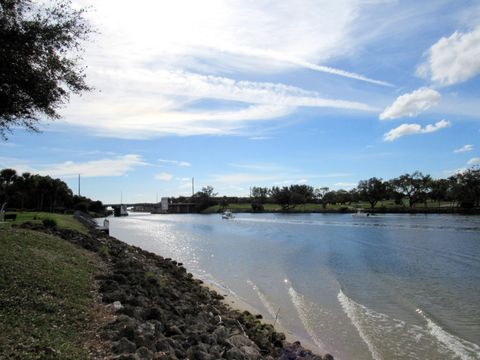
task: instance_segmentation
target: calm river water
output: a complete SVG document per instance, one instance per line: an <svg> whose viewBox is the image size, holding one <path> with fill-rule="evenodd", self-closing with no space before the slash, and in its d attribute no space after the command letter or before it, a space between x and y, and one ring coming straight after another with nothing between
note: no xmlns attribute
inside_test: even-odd
<svg viewBox="0 0 480 360"><path fill-rule="evenodd" d="M381 215L370 217L353 217L349 214L239 214L232 220L222 220L220 215L131 215L127 217L110 219L111 235L128 243L181 262L197 277L221 287L227 293L245 301L266 318L273 319L278 311L278 323L281 329L305 341L318 350L330 352L338 359L480 359L480 217L445 215Z"/></svg>

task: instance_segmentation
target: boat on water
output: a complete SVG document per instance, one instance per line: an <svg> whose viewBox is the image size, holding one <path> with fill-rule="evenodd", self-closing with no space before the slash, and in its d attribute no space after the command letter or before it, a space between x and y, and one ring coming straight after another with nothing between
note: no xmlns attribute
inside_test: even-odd
<svg viewBox="0 0 480 360"><path fill-rule="evenodd" d="M373 214L367 213L369 212L364 212L363 209L357 209L357 212L352 214L352 216L357 217L369 217Z"/></svg>
<svg viewBox="0 0 480 360"><path fill-rule="evenodd" d="M225 210L227 211L224 211L222 215L222 219L233 219L234 217L233 213L229 210Z"/></svg>

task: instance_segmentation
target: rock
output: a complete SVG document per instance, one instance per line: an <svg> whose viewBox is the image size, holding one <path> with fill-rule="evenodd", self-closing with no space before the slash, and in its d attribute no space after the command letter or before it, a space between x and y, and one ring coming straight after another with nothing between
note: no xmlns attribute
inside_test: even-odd
<svg viewBox="0 0 480 360"><path fill-rule="evenodd" d="M127 338L123 337L118 341L113 343L112 345L112 349L115 354L129 353L133 353L136 351L136 347L135 343L131 342Z"/></svg>
<svg viewBox="0 0 480 360"><path fill-rule="evenodd" d="M118 311L119 310L123 308L123 306L120 301L114 301L112 305L113 305L114 310Z"/></svg>
<svg viewBox="0 0 480 360"><path fill-rule="evenodd" d="M166 330L165 334L166 336L183 335L183 332L175 325L171 326L169 326Z"/></svg>
<svg viewBox="0 0 480 360"><path fill-rule="evenodd" d="M245 360L246 358L242 352L237 348L236 347L232 347L231 349L227 351L226 356L227 359L230 360Z"/></svg>
<svg viewBox="0 0 480 360"><path fill-rule="evenodd" d="M331 354L327 353L328 354L323 355L322 360L334 360L334 358Z"/></svg>
<svg viewBox="0 0 480 360"><path fill-rule="evenodd" d="M244 346L258 349L257 345L252 341L248 338L242 335L238 334L232 336L227 339L230 344L235 347L240 348Z"/></svg>
<svg viewBox="0 0 480 360"><path fill-rule="evenodd" d="M259 351L254 347L250 346L242 346L240 349L242 353L246 356L247 359L252 360L256 360L261 359L261 355Z"/></svg>
<svg viewBox="0 0 480 360"><path fill-rule="evenodd" d="M155 357L154 356L153 352L148 349L147 348L142 346L143 347L138 348L135 354L136 354L139 359L142 360L151 360Z"/></svg>

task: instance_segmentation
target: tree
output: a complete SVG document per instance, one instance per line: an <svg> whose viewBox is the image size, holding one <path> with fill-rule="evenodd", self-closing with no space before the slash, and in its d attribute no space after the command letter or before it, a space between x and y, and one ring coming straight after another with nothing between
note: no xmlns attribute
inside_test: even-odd
<svg viewBox="0 0 480 360"><path fill-rule="evenodd" d="M416 203L420 201L424 201L431 190L431 179L430 175L423 175L420 171L416 171L412 174L405 174L401 176L390 181L391 188L397 193L408 199L409 207L411 207Z"/></svg>
<svg viewBox="0 0 480 360"><path fill-rule="evenodd" d="M291 205L291 192L289 188L285 186L281 188L273 186L271 190L271 197L274 203L279 204L282 208L282 210L286 210L290 209ZM291 206L294 207L295 205Z"/></svg>
<svg viewBox="0 0 480 360"><path fill-rule="evenodd" d="M333 204L334 206L337 202L337 196L336 192L332 190L333 191L327 191L323 196L322 201L322 205L324 209L325 209L328 204Z"/></svg>
<svg viewBox="0 0 480 360"><path fill-rule="evenodd" d="M254 212L259 212L264 211L264 204L266 203L269 193L270 192L268 188L262 187L253 187L251 190L251 207Z"/></svg>
<svg viewBox="0 0 480 360"><path fill-rule="evenodd" d="M214 188L211 186L205 186L207 187L203 187L201 191L197 192L193 197L198 211L201 211L213 205L215 205L215 201L212 199L218 194L214 192Z"/></svg>
<svg viewBox="0 0 480 360"><path fill-rule="evenodd" d="M296 205L299 204L304 204L313 200L314 196L314 190L312 186L301 184L303 185L294 184L296 185L291 185L289 189L291 193L292 203Z"/></svg>
<svg viewBox="0 0 480 360"><path fill-rule="evenodd" d="M69 0L59 0L50 6L43 5L31 0L1 0L0 6L0 136L6 139L6 134L15 126L23 126L34 131L38 130L37 125L41 115L53 119L59 118L58 108L69 100L69 93L80 93L90 89L85 82L84 70L80 65L79 51L81 42L86 39L91 31L83 16L85 10L73 10Z"/></svg>
<svg viewBox="0 0 480 360"><path fill-rule="evenodd" d="M457 174L451 177L450 179L453 185L452 193L455 200L457 200L461 207L467 208L476 207L480 206L480 168L473 168Z"/></svg>
<svg viewBox="0 0 480 360"><path fill-rule="evenodd" d="M12 192L17 175L16 170L12 169L4 169L0 171L0 207L3 202L9 202Z"/></svg>
<svg viewBox="0 0 480 360"><path fill-rule="evenodd" d="M374 208L378 201L383 200L386 195L386 187L382 179L374 177L367 180L363 180L359 182L358 188L358 192L362 200L369 202L372 209Z"/></svg>
<svg viewBox="0 0 480 360"><path fill-rule="evenodd" d="M322 203L322 207L325 209L327 204L324 200L325 195L329 190L329 188L327 187L322 187L314 190L314 195L316 199Z"/></svg>
<svg viewBox="0 0 480 360"><path fill-rule="evenodd" d="M452 187L453 183L453 182L447 179L438 179L436 180L432 180L431 191L430 196L432 200L433 201L437 201L438 203L439 208L441 204L441 201L446 201L449 197L449 193Z"/></svg>

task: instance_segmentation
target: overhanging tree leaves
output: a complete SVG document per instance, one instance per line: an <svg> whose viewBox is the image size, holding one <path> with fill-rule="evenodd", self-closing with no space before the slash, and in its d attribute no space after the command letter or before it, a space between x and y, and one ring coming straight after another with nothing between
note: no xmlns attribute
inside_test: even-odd
<svg viewBox="0 0 480 360"><path fill-rule="evenodd" d="M85 10L73 10L69 0L59 0L43 6L31 0L0 0L0 136L6 139L6 134L15 126L21 126L37 131L37 125L41 117L55 119L59 117L58 108L69 100L70 93L80 93L89 89L85 82L84 70L80 65L79 53L81 42L86 39L91 31L83 16Z"/></svg>

